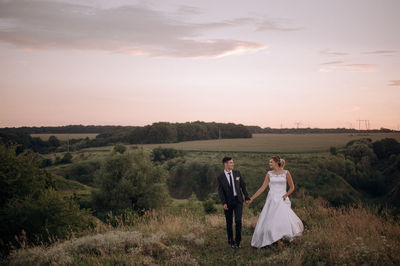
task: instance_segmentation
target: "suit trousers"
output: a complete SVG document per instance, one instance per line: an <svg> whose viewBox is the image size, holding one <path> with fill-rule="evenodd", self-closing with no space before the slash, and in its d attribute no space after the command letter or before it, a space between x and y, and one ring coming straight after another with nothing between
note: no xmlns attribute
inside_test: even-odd
<svg viewBox="0 0 400 266"><path fill-rule="evenodd" d="M228 208L228 210L224 210L226 221L227 234L228 238L228 243L230 244L234 244L239 245L241 241L242 218L242 215L243 203L238 200L237 195L230 204L227 204ZM235 227L236 231L235 238L235 242L233 239L233 227L232 229L233 221L233 213L235 217Z"/></svg>

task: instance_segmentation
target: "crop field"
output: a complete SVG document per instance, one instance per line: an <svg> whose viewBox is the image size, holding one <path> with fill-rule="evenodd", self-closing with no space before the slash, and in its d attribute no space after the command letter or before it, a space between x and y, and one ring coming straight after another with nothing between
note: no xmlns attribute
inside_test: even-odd
<svg viewBox="0 0 400 266"><path fill-rule="evenodd" d="M151 149L157 147L168 147L182 150L205 151L231 151L254 152L261 152L274 153L278 152L291 153L327 152L332 145L339 148L344 146L351 140L363 138L370 138L374 141L385 138L394 138L400 142L400 133L373 133L367 135L349 134L340 134L338 133L334 134L254 134L253 138L243 139L225 139L213 140L193 141L165 144L156 144L138 145L138 146Z"/></svg>
<svg viewBox="0 0 400 266"><path fill-rule="evenodd" d="M89 139L93 139L99 134L95 133L58 133L50 134L46 133L44 134L31 134L31 137L38 137L45 141L51 136L55 136L56 137L60 140L65 141L69 139L77 139L89 137Z"/></svg>

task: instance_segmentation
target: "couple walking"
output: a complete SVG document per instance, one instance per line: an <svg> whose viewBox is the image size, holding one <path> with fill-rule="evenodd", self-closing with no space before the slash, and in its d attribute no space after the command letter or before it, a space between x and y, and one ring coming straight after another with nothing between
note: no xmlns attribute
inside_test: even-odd
<svg viewBox="0 0 400 266"><path fill-rule="evenodd" d="M240 248L241 238L242 218L243 198L242 193L244 194L246 204L250 204L256 198L269 186L270 189L264 206L260 214L251 242L251 246L258 248L266 246L278 241L278 244L282 245L282 239L288 239L290 242L295 236L299 236L303 231L303 225L301 221L291 208L291 203L288 197L294 190L294 186L292 178L289 171L283 169L283 165L284 161L278 156L272 156L269 161L269 166L271 170L267 172L265 179L262 185L253 196L249 198L243 178L239 171L233 170L234 166L234 160L230 157L223 158L224 172L218 176L218 193L223 205L226 221L226 226L228 238L228 244L233 248ZM233 215L235 218L235 241L233 237ZM291 188L286 192L287 182Z"/></svg>

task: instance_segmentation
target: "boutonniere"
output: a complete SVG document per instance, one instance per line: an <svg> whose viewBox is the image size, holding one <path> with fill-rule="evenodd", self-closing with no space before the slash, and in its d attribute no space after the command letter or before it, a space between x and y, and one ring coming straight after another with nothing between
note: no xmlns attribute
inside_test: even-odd
<svg viewBox="0 0 400 266"><path fill-rule="evenodd" d="M240 177L236 177L236 181L239 181Z"/></svg>

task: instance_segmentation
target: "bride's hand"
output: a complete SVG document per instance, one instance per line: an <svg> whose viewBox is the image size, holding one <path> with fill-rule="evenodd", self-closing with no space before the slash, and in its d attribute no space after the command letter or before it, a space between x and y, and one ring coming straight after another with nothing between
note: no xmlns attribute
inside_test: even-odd
<svg viewBox="0 0 400 266"><path fill-rule="evenodd" d="M283 200L287 200L285 199L289 196L286 194L284 195L283 196Z"/></svg>

